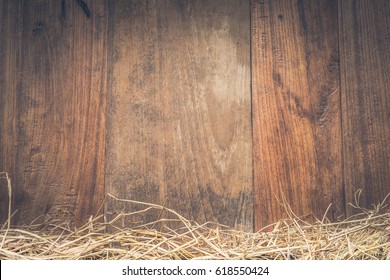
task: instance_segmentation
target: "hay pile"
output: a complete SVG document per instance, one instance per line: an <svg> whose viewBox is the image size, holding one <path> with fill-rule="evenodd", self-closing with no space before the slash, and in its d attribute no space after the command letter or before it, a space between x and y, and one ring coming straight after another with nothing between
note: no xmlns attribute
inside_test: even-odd
<svg viewBox="0 0 390 280"><path fill-rule="evenodd" d="M72 230L67 222L51 219L47 219L44 223L34 224L22 227L9 227L7 222L0 231L0 259L110 259L157 260L166 259L176 260L191 259L235 259L251 259L264 260L297 259L303 260L320 259L373 259L390 260L390 212L386 200L372 210L366 210L362 209L360 214L338 223L330 223L324 219L313 223L308 223L300 219L288 210L289 218L276 223L272 232L248 233L229 229L220 225L209 223L201 225L186 219L174 211L161 206L133 201L119 199L109 195L108 199L115 199L123 202L134 203L145 206L145 211L166 211L175 216L174 222L180 222L182 227L175 230L171 229L166 225L174 220L160 220L154 223L142 225L129 229L123 229L115 226L115 221L132 216L134 213L120 213L111 223L103 222L102 216L92 218L82 227ZM162 226L157 230L156 224Z"/></svg>

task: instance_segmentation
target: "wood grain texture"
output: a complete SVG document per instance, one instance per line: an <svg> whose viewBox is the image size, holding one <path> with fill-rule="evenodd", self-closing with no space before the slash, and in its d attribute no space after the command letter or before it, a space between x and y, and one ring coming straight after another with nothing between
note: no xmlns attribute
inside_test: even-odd
<svg viewBox="0 0 390 280"><path fill-rule="evenodd" d="M19 209L13 220L16 223L27 223L42 214L53 214L60 208L72 213L77 221L83 221L88 215L96 214L103 201L104 193L104 164L106 79L107 69L107 9L105 1L89 1L91 16L87 18L75 1L53 1L36 0L32 1L1 1L0 37L7 39L0 42L0 82L0 124L1 128L0 143L0 170L8 171L13 181L14 210ZM2 219L5 214L2 208Z"/></svg>
<svg viewBox="0 0 390 280"><path fill-rule="evenodd" d="M285 216L282 204L284 196L291 209L299 216L313 214L321 219L328 206L333 203L327 217L333 219L344 213L344 205L342 179L340 96L337 1L322 1L258 0L252 2L252 92L253 96L254 180L255 228L259 229Z"/></svg>
<svg viewBox="0 0 390 280"><path fill-rule="evenodd" d="M111 75L108 95L106 188L108 192L118 197L160 204L175 210L186 217L200 222L213 221L252 231L252 181L250 91L250 22L249 5L237 0L197 1L173 0L149 1L120 1L110 2L111 34ZM108 215L121 211L139 210L135 205L110 201L107 206ZM143 221L153 221L161 213L149 213ZM126 226L132 223L122 222Z"/></svg>
<svg viewBox="0 0 390 280"><path fill-rule="evenodd" d="M343 147L346 200L354 203L354 195L358 189L362 190L360 201L361 206L368 207L381 202L390 191L390 57L390 2L385 0L381 1L339 1L340 30L341 69L342 85ZM354 209L348 206L347 213L352 214Z"/></svg>

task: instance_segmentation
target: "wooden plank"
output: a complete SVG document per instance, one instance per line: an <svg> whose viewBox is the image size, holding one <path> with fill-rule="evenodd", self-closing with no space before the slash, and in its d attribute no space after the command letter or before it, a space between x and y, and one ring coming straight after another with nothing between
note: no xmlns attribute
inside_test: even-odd
<svg viewBox="0 0 390 280"><path fill-rule="evenodd" d="M298 216L313 215L321 219L328 206L333 203L327 217L333 219L344 213L344 209L341 164L341 137L340 96L337 1L327 1L253 0L252 5L252 73L253 115L255 228L259 229L285 216L285 209L281 204L284 196L291 208Z"/></svg>
<svg viewBox="0 0 390 280"><path fill-rule="evenodd" d="M361 190L360 205L366 208L381 202L390 191L390 63L390 2L385 0L381 1L340 1L340 40L342 89L343 141L344 169L346 198L347 202L353 202L356 191ZM347 213L352 214L354 209L348 206Z"/></svg>
<svg viewBox="0 0 390 280"><path fill-rule="evenodd" d="M103 202L104 194L104 164L106 77L107 71L107 9L105 1L89 1L90 18L86 15L76 1L55 1L36 0L32 1L1 1L1 43L0 47L1 83L1 107L0 170L8 171L13 181L14 210L19 209L14 219L14 223L25 223L45 213L60 215L59 208L73 214L78 222L90 215L96 213Z"/></svg>
<svg viewBox="0 0 390 280"><path fill-rule="evenodd" d="M19 14L19 8L15 1L0 1L0 39L1 37L0 44L0 172L10 171L11 173L10 167L13 163L15 156L15 151L13 148L12 135L12 130L9 129L10 124L5 123L12 121L13 102L9 102L13 99L11 97L15 94L16 82L10 74L10 64L16 61L19 53L17 52L18 46L16 39L17 37L18 25L14 18L10 16L11 14L15 15ZM4 174L0 174L0 222L3 224L7 218L8 212L8 197L7 184L6 180L2 178ZM7 38L6 40L2 38Z"/></svg>
<svg viewBox="0 0 390 280"><path fill-rule="evenodd" d="M175 210L186 217L200 222L214 221L252 231L252 192L250 90L250 27L249 4L243 5L240 0L194 1L169 0L149 1L117 1L110 3L111 33L113 37L111 46L112 72L108 95L106 188L108 192L118 197L159 204ZM109 216L121 211L136 211L138 206L110 200L107 205L107 212ZM156 220L161 213L152 212L141 218L143 222ZM122 225L131 225L131 222L122 221Z"/></svg>

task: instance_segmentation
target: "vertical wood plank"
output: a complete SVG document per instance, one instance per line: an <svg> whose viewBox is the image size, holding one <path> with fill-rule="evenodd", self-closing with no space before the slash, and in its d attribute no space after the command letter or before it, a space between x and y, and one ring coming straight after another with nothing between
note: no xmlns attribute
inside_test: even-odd
<svg viewBox="0 0 390 280"><path fill-rule="evenodd" d="M252 231L252 192L250 90L250 28L249 5L237 0L221 1L169 0L149 1L117 1L110 3L110 16L113 21L109 28L112 35L111 57L112 61L108 101L106 186L108 192L118 197L159 204L175 210L186 217L200 222L213 221ZM119 211L134 211L138 209L135 205L110 201L107 205L107 214L112 215ZM149 213L142 221L153 221L159 217L159 213Z"/></svg>
<svg viewBox="0 0 390 280"><path fill-rule="evenodd" d="M340 9L340 41L341 59L343 134L343 148L346 200L354 203L354 194L361 188L360 206L372 208L372 204L379 204L390 191L390 56L390 2L385 0L363 1L339 1ZM354 209L348 206L347 213L352 214Z"/></svg>
<svg viewBox="0 0 390 280"><path fill-rule="evenodd" d="M255 228L259 229L285 216L285 208L281 205L284 197L295 213L300 216L313 214L321 219L328 206L333 203L327 217L333 219L344 213L343 190L342 185L340 95L337 1L269 0L252 0L252 78L253 112Z"/></svg>
<svg viewBox="0 0 390 280"><path fill-rule="evenodd" d="M16 85L16 79L12 79L9 68L11 68L10 65L20 59L19 56L17 40L18 36L18 22L13 19L10 15L19 15L19 7L15 1L4 1L6 0L0 2L0 88L0 172L11 172L10 167L11 166L15 156L15 150L13 149L12 134L12 126L6 122L12 122L13 118L12 114L13 110L13 98ZM8 211L8 194L6 182L4 179L0 179L0 222L2 223L7 219ZM11 92L11 94L7 94L7 92Z"/></svg>
<svg viewBox="0 0 390 280"><path fill-rule="evenodd" d="M107 9L105 1L89 1L90 17L86 15L76 1L55 1L36 0L32 1L2 1L1 7L0 80L0 118L1 133L0 144L0 170L8 171L13 181L14 210L19 209L13 221L19 223L27 223L38 216L46 213L59 215L59 208L74 214L75 219L80 222L87 216L96 213L103 202L104 194L104 164L106 77L107 43ZM2 210L1 217L7 214Z"/></svg>

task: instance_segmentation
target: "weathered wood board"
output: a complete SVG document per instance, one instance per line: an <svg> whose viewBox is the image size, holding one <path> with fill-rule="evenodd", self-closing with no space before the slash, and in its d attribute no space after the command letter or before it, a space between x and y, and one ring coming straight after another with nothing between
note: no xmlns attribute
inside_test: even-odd
<svg viewBox="0 0 390 280"><path fill-rule="evenodd" d="M252 187L250 65L250 5L239 0L195 1L167 0L149 1L120 1L110 2L110 45L111 60L108 98L106 188L108 192L118 197L164 205L197 222L213 221L252 231L253 204ZM123 211L127 212L140 209L135 205L110 200L107 205L108 216ZM152 221L159 218L160 212L145 215L144 221Z"/></svg>
<svg viewBox="0 0 390 280"><path fill-rule="evenodd" d="M107 199L103 208L105 192L122 198L162 205L198 222L213 221L249 231L259 229L285 216L283 197L297 216L314 215L320 219L331 202L327 217L331 219L355 213L349 204L361 188L360 206L369 207L382 201L390 190L390 2L385 0L225 0L156 0L112 1L40 0L22 1L0 0L0 172L7 171L12 179L14 224L28 223L43 214L58 216L71 214L74 221L81 222L87 217L105 209L109 219L116 213L141 210L144 206ZM119 221L126 226L172 217L162 210ZM6 180L0 179L0 222L4 222L8 213Z"/></svg>
<svg viewBox="0 0 390 280"><path fill-rule="evenodd" d="M254 182L255 228L259 229L285 216L283 203L287 203L298 216L314 214L317 218L322 218L328 206L333 203L327 217L333 219L344 213L344 196L342 182L342 166L340 90L338 37L338 1L327 1L253 0L252 5L252 85Z"/></svg>
<svg viewBox="0 0 390 280"><path fill-rule="evenodd" d="M360 206L372 208L372 204L378 205L390 191L390 2L385 0L363 1L340 1L340 36L342 95L344 178L347 201L353 202L357 191L361 189ZM354 208L348 206L347 213L352 214Z"/></svg>
<svg viewBox="0 0 390 280"><path fill-rule="evenodd" d="M88 18L76 1L9 1L0 1L0 124L0 171L8 171L13 183L13 209L18 211L13 220L18 223L27 223L43 214L61 215L54 209L63 209L63 214L68 211L74 214L77 221L81 222L89 215L95 214L103 203L104 193L104 162L107 56L107 9L105 1L89 1L90 14ZM6 217L7 206L2 201L1 218ZM2 188L2 197L6 197L6 189Z"/></svg>

